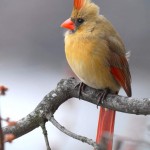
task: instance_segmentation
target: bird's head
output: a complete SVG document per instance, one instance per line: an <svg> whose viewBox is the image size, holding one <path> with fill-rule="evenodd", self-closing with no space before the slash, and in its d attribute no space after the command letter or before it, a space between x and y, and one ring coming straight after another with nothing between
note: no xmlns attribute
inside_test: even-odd
<svg viewBox="0 0 150 150"><path fill-rule="evenodd" d="M77 31L78 31L78 32L87 30L88 31L93 30L93 28L96 23L96 21L99 15L99 7L90 0L74 0L74 3L72 12L71 17L61 24L61 27L66 28L73 32L73 33Z"/></svg>

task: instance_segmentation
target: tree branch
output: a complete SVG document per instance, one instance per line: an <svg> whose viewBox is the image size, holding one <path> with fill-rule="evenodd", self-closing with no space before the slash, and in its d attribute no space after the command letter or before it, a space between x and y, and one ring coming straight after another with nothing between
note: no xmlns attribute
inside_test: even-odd
<svg viewBox="0 0 150 150"><path fill-rule="evenodd" d="M58 123L53 116L47 116L47 118L54 126L67 135L73 138L88 144L93 146L95 150L99 150L99 146L95 143L97 142L95 142L91 139L89 139L86 137L79 135L76 134L68 130L63 126Z"/></svg>
<svg viewBox="0 0 150 150"><path fill-rule="evenodd" d="M47 150L51 150L48 138L47 129L46 131L45 121L42 121L44 122L40 124L40 125L42 129L45 141L45 142L47 149Z"/></svg>
<svg viewBox="0 0 150 150"><path fill-rule="evenodd" d="M27 133L40 126L41 123L43 123L43 119L46 121L51 118L47 118L47 116L53 116L53 115L60 105L69 99L73 97L78 98L78 91L79 89L74 87L79 83L76 79L72 78L69 78L71 79L62 79L58 84L55 90L53 90L44 97L44 98L38 105L33 112L32 112L24 118L18 121L16 125L12 127L4 127L3 129L3 133L6 134L10 133L14 134L16 138L17 138ZM130 98L117 95L109 94L106 98L100 105L104 107L118 111L132 114L143 115L149 115L150 113L150 99L148 98L139 99L137 98ZM102 90L96 90L92 88L88 87L85 87L84 91L82 92L81 99L84 99L83 100L91 103L97 105L98 96Z"/></svg>

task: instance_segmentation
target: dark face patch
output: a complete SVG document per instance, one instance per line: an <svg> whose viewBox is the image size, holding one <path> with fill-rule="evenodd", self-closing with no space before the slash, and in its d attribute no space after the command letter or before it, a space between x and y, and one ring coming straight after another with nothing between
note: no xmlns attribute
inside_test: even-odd
<svg viewBox="0 0 150 150"><path fill-rule="evenodd" d="M71 18L71 19L74 23L77 29L81 24L83 24L85 20L82 18Z"/></svg>

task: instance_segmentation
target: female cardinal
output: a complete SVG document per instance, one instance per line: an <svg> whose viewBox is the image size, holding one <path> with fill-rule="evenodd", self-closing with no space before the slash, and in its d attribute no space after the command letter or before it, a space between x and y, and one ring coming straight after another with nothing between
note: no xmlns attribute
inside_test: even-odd
<svg viewBox="0 0 150 150"><path fill-rule="evenodd" d="M89 0L74 0L74 4L72 13L70 18L60 25L63 27L69 29L65 34L65 51L67 60L70 66L74 72L84 84L85 84L96 89L104 89L105 95L108 88L110 90L114 93L118 93L121 86L125 90L126 94L130 97L132 92L131 91L131 78L128 63L126 57L125 47L119 35L115 30L110 22L103 16L99 14L99 7L95 4ZM115 111L107 109L101 107L98 125L96 141L99 144L103 134L106 132L113 133L114 129ZM107 149L110 150L112 149L112 142L109 142ZM105 98L104 94L102 97Z"/></svg>

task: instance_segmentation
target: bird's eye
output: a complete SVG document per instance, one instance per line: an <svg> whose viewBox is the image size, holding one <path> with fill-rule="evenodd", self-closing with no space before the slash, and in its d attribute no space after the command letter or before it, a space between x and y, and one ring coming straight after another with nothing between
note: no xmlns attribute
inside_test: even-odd
<svg viewBox="0 0 150 150"><path fill-rule="evenodd" d="M84 21L84 19L80 18L78 18L77 21L78 24L82 24Z"/></svg>

